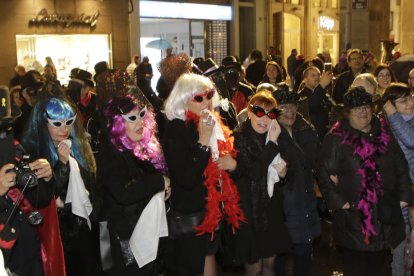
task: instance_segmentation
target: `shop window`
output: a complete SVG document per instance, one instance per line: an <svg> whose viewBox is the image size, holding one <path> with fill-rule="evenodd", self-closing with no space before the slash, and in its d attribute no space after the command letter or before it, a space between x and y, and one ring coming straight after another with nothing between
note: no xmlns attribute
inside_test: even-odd
<svg viewBox="0 0 414 276"><path fill-rule="evenodd" d="M217 63L219 64L223 58L227 56L228 51L228 47L227 40L228 42L227 25L227 21L208 21L207 24L208 52L206 58L210 57Z"/></svg>
<svg viewBox="0 0 414 276"><path fill-rule="evenodd" d="M78 68L86 70L94 74L94 65L101 61L107 61L112 68L112 55L111 36L106 34L74 35L16 35L17 59L17 63L25 66L26 70L36 70L42 73L44 64L46 65L45 57L51 57L57 71L57 77L62 85L67 84L69 80L70 71L74 68Z"/></svg>

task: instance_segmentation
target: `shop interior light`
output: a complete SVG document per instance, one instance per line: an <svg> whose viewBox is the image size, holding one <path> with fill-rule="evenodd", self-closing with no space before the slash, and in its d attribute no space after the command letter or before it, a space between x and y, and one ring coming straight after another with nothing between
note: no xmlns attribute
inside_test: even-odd
<svg viewBox="0 0 414 276"><path fill-rule="evenodd" d="M203 4L181 3L176 2L150 1L139 1L139 9L140 17L144 17L173 18L194 19L213 20L232 20L232 13L231 6L217 5Z"/></svg>

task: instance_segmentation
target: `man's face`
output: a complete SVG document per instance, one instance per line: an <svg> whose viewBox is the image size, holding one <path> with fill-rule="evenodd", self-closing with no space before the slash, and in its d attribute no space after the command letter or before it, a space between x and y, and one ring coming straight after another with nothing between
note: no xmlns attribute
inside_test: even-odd
<svg viewBox="0 0 414 276"><path fill-rule="evenodd" d="M411 88L414 88L414 70L412 70L409 75L408 81L408 85L409 84Z"/></svg>
<svg viewBox="0 0 414 276"><path fill-rule="evenodd" d="M318 70L314 69L310 69L307 73L306 77L304 78L305 84L308 87L313 90L314 89L317 87L320 81L320 73Z"/></svg>
<svg viewBox="0 0 414 276"><path fill-rule="evenodd" d="M354 53L350 55L350 58L348 62L349 65L354 72L361 71L363 67L364 63L363 56L359 53Z"/></svg>

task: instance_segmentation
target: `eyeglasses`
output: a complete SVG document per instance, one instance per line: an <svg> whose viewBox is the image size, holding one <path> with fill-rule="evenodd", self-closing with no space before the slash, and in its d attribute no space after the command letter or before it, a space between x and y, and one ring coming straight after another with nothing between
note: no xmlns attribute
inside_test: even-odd
<svg viewBox="0 0 414 276"><path fill-rule="evenodd" d="M56 120L50 119L48 113L47 115L48 119L47 117L48 122L52 127L56 128L60 128L65 126L69 127L73 125L75 123L76 119L76 114L72 117L71 117L66 120Z"/></svg>
<svg viewBox="0 0 414 276"><path fill-rule="evenodd" d="M124 120L128 122L134 122L139 119L143 119L145 117L147 110L147 106L146 106L138 112L134 114L130 115L121 115Z"/></svg>
<svg viewBox="0 0 414 276"><path fill-rule="evenodd" d="M267 112L261 107L260 106L252 105L250 103L250 109L253 114L259 118L260 118L266 115L269 118L273 120L274 119L276 119L280 112L278 109L274 108Z"/></svg>
<svg viewBox="0 0 414 276"><path fill-rule="evenodd" d="M353 110L357 113L367 112L372 110L371 106L369 105L363 105L365 106L361 106L352 108L352 110Z"/></svg>
<svg viewBox="0 0 414 276"><path fill-rule="evenodd" d="M204 96L208 100L212 99L213 95L214 97L215 91L216 90L212 89L207 91L209 91L209 92L202 94L198 94L193 96L192 100L199 103L203 102L204 98Z"/></svg>
<svg viewBox="0 0 414 276"><path fill-rule="evenodd" d="M379 74L378 77L380 79L386 79L391 78L391 75L389 74Z"/></svg>

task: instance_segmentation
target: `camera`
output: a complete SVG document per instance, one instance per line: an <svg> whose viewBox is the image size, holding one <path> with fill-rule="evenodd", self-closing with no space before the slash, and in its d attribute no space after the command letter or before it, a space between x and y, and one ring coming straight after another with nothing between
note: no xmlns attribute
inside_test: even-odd
<svg viewBox="0 0 414 276"><path fill-rule="evenodd" d="M332 71L332 63L328 62L330 63L324 63L324 70L325 72Z"/></svg>
<svg viewBox="0 0 414 276"><path fill-rule="evenodd" d="M34 171L31 170L29 166L29 162L30 156L28 155L23 155L21 161L16 164L13 170L15 171L16 175L16 187L23 189L27 182L27 187L30 188L36 187L38 184L37 177Z"/></svg>

